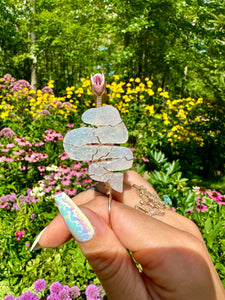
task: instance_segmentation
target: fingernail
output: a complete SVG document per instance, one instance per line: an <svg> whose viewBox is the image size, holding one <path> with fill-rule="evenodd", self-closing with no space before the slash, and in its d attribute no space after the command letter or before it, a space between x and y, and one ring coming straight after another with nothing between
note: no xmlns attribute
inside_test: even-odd
<svg viewBox="0 0 225 300"><path fill-rule="evenodd" d="M36 250L40 247L42 246L39 245L39 241L42 235L46 229L48 227L45 227L38 235L33 243L31 247L30 252L34 250Z"/></svg>
<svg viewBox="0 0 225 300"><path fill-rule="evenodd" d="M74 202L73 202L69 196L64 193L60 193L60 194L55 195L56 202L60 212L64 220L72 234L76 240L82 242L90 240L93 236L94 234L94 230L90 222L87 218Z"/></svg>

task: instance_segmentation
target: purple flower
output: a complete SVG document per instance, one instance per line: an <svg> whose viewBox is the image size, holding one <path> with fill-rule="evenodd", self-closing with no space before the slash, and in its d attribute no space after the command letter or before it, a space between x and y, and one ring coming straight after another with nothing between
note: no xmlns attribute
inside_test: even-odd
<svg viewBox="0 0 225 300"><path fill-rule="evenodd" d="M15 132L10 129L12 128L7 127L3 128L0 132L0 138L2 136L6 138L9 138L15 135Z"/></svg>
<svg viewBox="0 0 225 300"><path fill-rule="evenodd" d="M14 297L12 295L8 295L3 299L6 300L14 300Z"/></svg>
<svg viewBox="0 0 225 300"><path fill-rule="evenodd" d="M50 294L47 298L47 300L61 300L57 294Z"/></svg>
<svg viewBox="0 0 225 300"><path fill-rule="evenodd" d="M50 291L52 294L56 294L59 293L62 289L63 288L61 283L57 281L53 283L52 284L50 287Z"/></svg>
<svg viewBox="0 0 225 300"><path fill-rule="evenodd" d="M46 288L46 281L43 279L38 279L34 284L34 288L35 292L44 291Z"/></svg>
<svg viewBox="0 0 225 300"><path fill-rule="evenodd" d="M33 213L30 215L30 219L34 220L37 216L35 213Z"/></svg>
<svg viewBox="0 0 225 300"><path fill-rule="evenodd" d="M39 297L38 296L33 294L32 292L28 291L26 292L21 296L21 300L39 300Z"/></svg>
<svg viewBox="0 0 225 300"><path fill-rule="evenodd" d="M80 289L76 286L74 286L70 288L70 296L73 298L78 298L80 295Z"/></svg>
<svg viewBox="0 0 225 300"><path fill-rule="evenodd" d="M8 85L13 83L15 79L13 78L11 74L5 74L3 78L1 78L1 81L7 84Z"/></svg>
<svg viewBox="0 0 225 300"><path fill-rule="evenodd" d="M48 87L50 86L45 86L42 90L43 95L45 93L49 94L54 95L54 93L52 89L53 88Z"/></svg>
<svg viewBox="0 0 225 300"><path fill-rule="evenodd" d="M13 82L10 86L11 89L12 87L12 91L22 91L24 92L23 88L27 88L27 89L31 90L32 88L29 82L25 80L20 80Z"/></svg>
<svg viewBox="0 0 225 300"><path fill-rule="evenodd" d="M65 299L69 298L70 294L69 289L63 287L63 289L58 293L60 294L58 294L61 300L67 300Z"/></svg>
<svg viewBox="0 0 225 300"><path fill-rule="evenodd" d="M43 110L37 114L45 116L47 115L51 115L51 113L47 110Z"/></svg>
<svg viewBox="0 0 225 300"><path fill-rule="evenodd" d="M62 102L61 102L58 100L54 100L52 103L56 104L58 108L61 108L63 106Z"/></svg>
<svg viewBox="0 0 225 300"><path fill-rule="evenodd" d="M98 297L99 296L99 292L97 286L93 285L95 284L90 284L86 289L85 293L87 297L87 299L91 298L94 299Z"/></svg>

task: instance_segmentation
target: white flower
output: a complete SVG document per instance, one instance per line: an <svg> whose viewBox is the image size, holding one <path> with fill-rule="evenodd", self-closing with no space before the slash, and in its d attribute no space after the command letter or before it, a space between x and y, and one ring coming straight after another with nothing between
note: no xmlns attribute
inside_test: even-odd
<svg viewBox="0 0 225 300"><path fill-rule="evenodd" d="M59 170L58 166L54 165L49 165L51 166L47 166L46 169L48 171L52 171L57 172Z"/></svg>

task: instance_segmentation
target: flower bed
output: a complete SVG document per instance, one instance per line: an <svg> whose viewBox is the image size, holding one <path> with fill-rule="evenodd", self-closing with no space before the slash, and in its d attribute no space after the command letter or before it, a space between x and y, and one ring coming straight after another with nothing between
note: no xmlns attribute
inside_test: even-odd
<svg viewBox="0 0 225 300"><path fill-rule="evenodd" d="M0 282L3 287L0 292L0 299L10 294L9 289L16 296L22 295L23 290L30 287L42 277L49 287L55 281L60 282L62 286L72 286L77 285L83 295L90 282L99 283L96 277L74 241L72 240L56 249L29 251L36 235L58 214L53 195L63 191L72 196L92 186L94 182L86 176L88 163L71 161L63 149L62 141L67 131L81 126L80 116L87 108L94 105L89 78L84 78L74 87L66 88L65 95L60 97L54 95L52 80L44 88L35 92L27 81L22 80L16 81L9 73L1 79L0 92L0 183L0 215L1 219L0 232L2 244L0 254L4 262L0 267ZM127 82L120 81L117 75L114 79L108 86L108 102L118 108L130 134L128 145L134 152L135 160L133 168L142 174L151 175L149 180L154 186L160 195L169 197L172 202L174 209L194 220L202 232L213 261L224 284L225 264L225 227L224 194L216 191L205 190L197 188L193 189L187 185L188 180L182 177L180 161L167 158L173 154L181 155L181 163L186 150L187 160L194 157L196 148L203 148L210 138L215 140L218 132L212 131L200 136L194 125L206 122L197 117L204 101L200 98L196 100L191 98L174 100L170 100L168 93L159 89L153 90L153 84L148 77L143 83L139 78L131 79ZM197 167L202 167L197 160ZM167 157L162 153L166 150ZM50 296L45 292L45 297Z"/></svg>

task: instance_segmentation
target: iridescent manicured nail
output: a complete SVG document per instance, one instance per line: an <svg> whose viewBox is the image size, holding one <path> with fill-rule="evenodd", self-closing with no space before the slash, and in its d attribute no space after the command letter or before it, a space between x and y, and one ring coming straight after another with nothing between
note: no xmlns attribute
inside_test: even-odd
<svg viewBox="0 0 225 300"><path fill-rule="evenodd" d="M91 239L92 238L94 234L94 230L90 222L87 218L74 202L65 193L62 193L55 195L56 202L60 212L64 220L75 239L81 242L87 241Z"/></svg>

